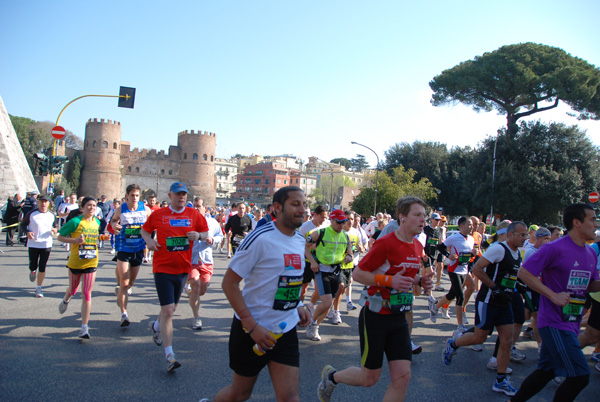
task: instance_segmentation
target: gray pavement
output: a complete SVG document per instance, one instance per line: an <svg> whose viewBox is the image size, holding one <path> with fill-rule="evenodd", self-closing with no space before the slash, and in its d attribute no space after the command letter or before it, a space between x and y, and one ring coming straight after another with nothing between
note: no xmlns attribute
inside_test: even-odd
<svg viewBox="0 0 600 402"><path fill-rule="evenodd" d="M191 311L184 296L174 319L174 349L182 366L171 374L167 373L163 350L152 342L147 324L160 311L149 266L144 264L129 301L130 328L119 327L120 316L115 297L114 264L107 249L101 250L101 260L94 289L89 341L80 341L77 337L80 326L80 291L73 299L64 315L58 314L58 305L67 286L66 253L62 247L55 245L49 263L43 289L45 297L41 299L34 298L34 284L28 281L27 249L21 246L9 247L0 246L4 252L0 257L0 401L111 401L123 399L134 401L197 401L203 397L211 398L222 387L230 382L232 373L228 366L228 334L233 313L219 286L228 262L226 255L216 254L215 274L206 296L200 301L204 327L202 331L191 330ZM494 335L485 343L483 353L462 347L450 366L442 364L441 353L444 342L455 327L455 320L438 320L437 324L429 323L425 297L418 297L416 303L414 341L423 346L423 353L414 357L407 401L471 401L478 400L505 401L509 398L491 391L495 373L484 367L493 350ZM314 401L322 367L328 363L339 369L360 364L356 311L342 314L343 323L337 327L326 322L321 328L322 342L312 342L305 339L303 330L299 331L301 354L301 401ZM385 364L380 381L370 389L338 385L331 400L348 401L380 401L389 382L389 372ZM514 371L511 380L517 387L536 366L536 342L522 339L518 346L528 357L524 363L510 363ZM259 376L251 401L275 401L268 373L265 369ZM597 400L600 393L600 374L594 371L590 362L592 371L590 384L577 399L583 401ZM557 386L550 384L533 401L550 401ZM361 287L355 286L353 299L357 301ZM473 306L471 302L468 315L473 322ZM591 347L584 350L588 356L592 351ZM445 277L443 285L450 286Z"/></svg>

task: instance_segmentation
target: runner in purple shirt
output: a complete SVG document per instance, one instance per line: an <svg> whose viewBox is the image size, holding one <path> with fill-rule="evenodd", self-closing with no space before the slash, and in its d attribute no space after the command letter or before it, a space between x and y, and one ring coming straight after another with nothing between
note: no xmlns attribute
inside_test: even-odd
<svg viewBox="0 0 600 402"><path fill-rule="evenodd" d="M542 346L537 370L528 376L515 396L511 398L512 402L525 401L537 394L552 379L558 375L567 378L557 389L554 400L561 401L572 401L589 383L589 367L577 340L585 299L587 293L600 290L600 282L596 264L596 254L585 242L595 240L595 231L597 227L595 212L591 206L584 204L573 204L564 209L563 222L568 232L567 236L543 246L525 262L519 271L518 277L532 289L541 294L540 307L538 315L538 326L542 342Z"/></svg>

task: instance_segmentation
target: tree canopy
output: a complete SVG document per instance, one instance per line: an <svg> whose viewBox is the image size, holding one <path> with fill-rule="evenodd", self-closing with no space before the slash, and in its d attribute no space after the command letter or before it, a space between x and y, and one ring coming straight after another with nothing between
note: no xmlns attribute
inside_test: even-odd
<svg viewBox="0 0 600 402"><path fill-rule="evenodd" d="M507 117L507 132L512 138L518 129L517 119L557 107L560 101L570 105L579 119L600 119L600 69L579 58L572 56L560 48L534 43L523 43L504 46L496 50L463 62L453 68L445 70L434 78L429 84L433 92L431 103L435 106L439 106L454 102L459 102L472 107L476 111L489 111L496 110Z"/></svg>
<svg viewBox="0 0 600 402"><path fill-rule="evenodd" d="M341 157L339 158L335 158L331 160L330 159L330 163L335 164L339 164L347 169L350 169L352 165L351 161L346 158Z"/></svg>

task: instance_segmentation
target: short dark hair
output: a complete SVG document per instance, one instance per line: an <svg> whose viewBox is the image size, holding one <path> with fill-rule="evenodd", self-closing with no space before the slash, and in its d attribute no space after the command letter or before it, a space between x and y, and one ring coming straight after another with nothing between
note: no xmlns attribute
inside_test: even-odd
<svg viewBox="0 0 600 402"><path fill-rule="evenodd" d="M327 211L326 210L325 207L321 205L319 205L314 209L313 213L316 214L320 214Z"/></svg>
<svg viewBox="0 0 600 402"><path fill-rule="evenodd" d="M527 230L527 226L524 222L520 221L514 221L510 223L507 228L507 233L511 233L515 232L518 226L522 226L526 228Z"/></svg>
<svg viewBox="0 0 600 402"><path fill-rule="evenodd" d="M465 216L463 216L460 218L459 219L457 223L459 227L460 226L468 220L470 220L470 218Z"/></svg>
<svg viewBox="0 0 600 402"><path fill-rule="evenodd" d="M273 196L273 204L278 203L282 206L282 210L285 203L285 202L289 197L289 193L292 192L298 191L303 192L303 190L298 187L294 186L287 186L280 188Z"/></svg>
<svg viewBox="0 0 600 402"><path fill-rule="evenodd" d="M128 194L132 191L137 190L141 192L139 185L135 184L131 184L127 186L126 190L126 194Z"/></svg>
<svg viewBox="0 0 600 402"><path fill-rule="evenodd" d="M556 231L560 231L560 228L556 226L552 225L548 225L547 228L549 230L551 234L555 232Z"/></svg>
<svg viewBox="0 0 600 402"><path fill-rule="evenodd" d="M563 213L563 223L568 232L573 228L573 220L577 219L582 223L585 219L586 215L586 210L594 210L590 205L581 203L576 203L570 205L566 207Z"/></svg>

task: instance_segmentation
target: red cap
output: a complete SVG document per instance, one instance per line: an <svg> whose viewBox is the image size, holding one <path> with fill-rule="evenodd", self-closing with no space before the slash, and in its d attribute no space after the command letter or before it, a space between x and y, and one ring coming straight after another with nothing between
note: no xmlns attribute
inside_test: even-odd
<svg viewBox="0 0 600 402"><path fill-rule="evenodd" d="M345 214L342 210L338 209L333 211L330 213L330 220L332 220L334 219L339 222L345 222L347 219Z"/></svg>

